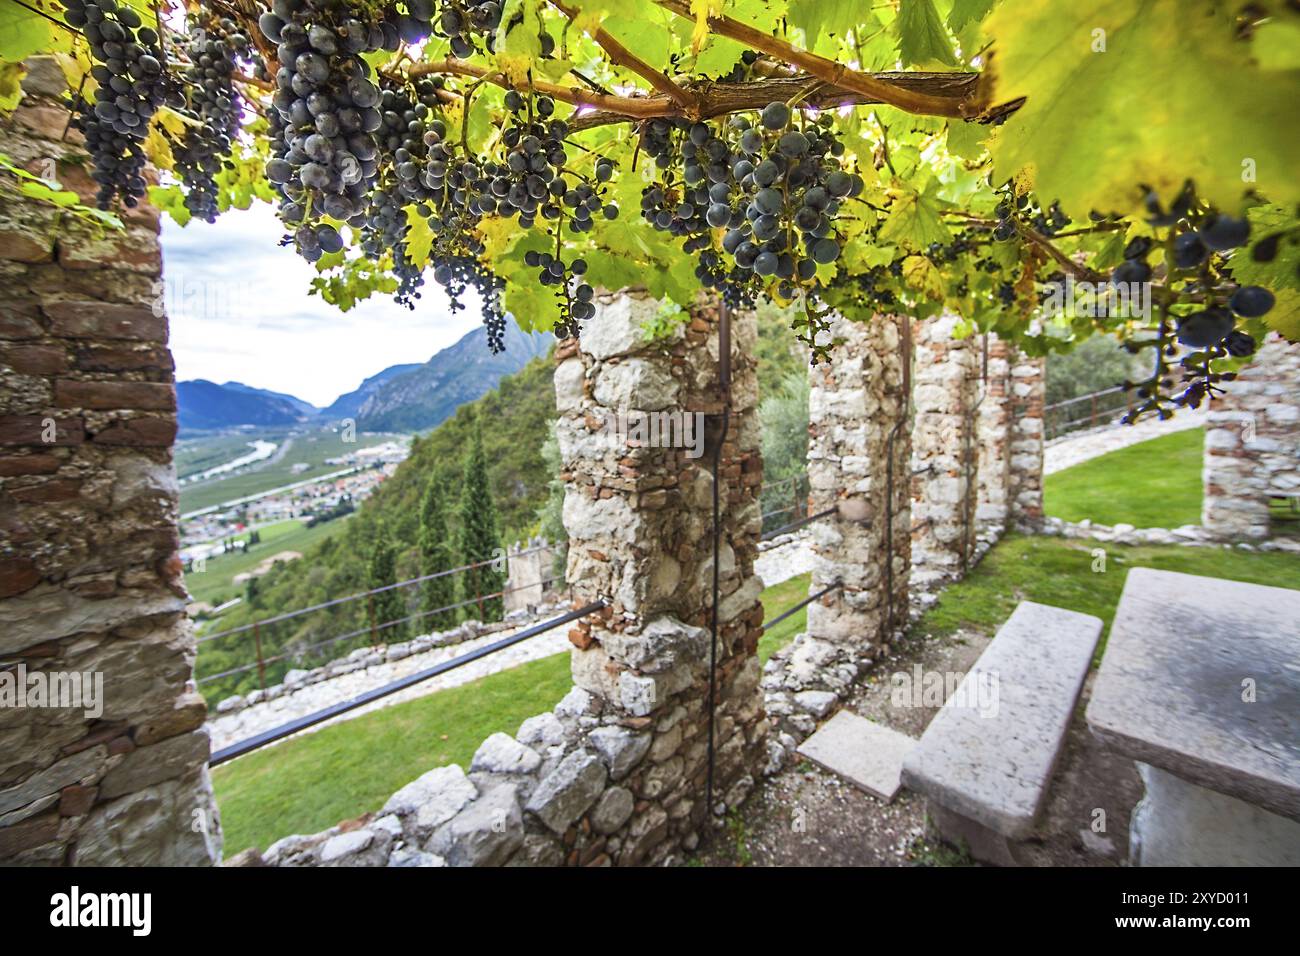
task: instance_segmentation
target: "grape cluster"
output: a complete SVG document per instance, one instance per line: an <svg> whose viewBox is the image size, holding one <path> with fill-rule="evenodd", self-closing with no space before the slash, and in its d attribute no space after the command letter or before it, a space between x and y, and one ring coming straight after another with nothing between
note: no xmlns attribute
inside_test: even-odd
<svg viewBox="0 0 1300 956"><path fill-rule="evenodd" d="M735 161L731 171L735 186L724 195L719 187L706 216L711 224L721 222L725 211L728 230L721 243L741 269L749 269L764 280L774 277L779 280L778 295L792 299L798 287L811 285L817 265L834 263L842 251L833 224L844 199L858 195L864 186L861 177L842 169L839 160L845 149L832 132L833 121L829 115L795 129L791 110L786 103L774 102L763 108L759 123L752 126L741 116L732 123L742 129L739 144L743 157ZM741 222L736 225L732 213L741 212Z"/></svg>
<svg viewBox="0 0 1300 956"><path fill-rule="evenodd" d="M285 223L300 224L293 236L298 252L311 262L342 245L334 225L314 222L322 216L360 224L379 168L375 136L385 125L382 94L361 54L378 49L397 49L403 21L390 10L383 19L363 21L329 0L273 0L272 11L261 16L258 25L267 38L278 43L277 58L281 65L275 79L276 89L272 101L281 121L274 126L284 147L275 149L265 173L282 195L280 214Z"/></svg>
<svg viewBox="0 0 1300 956"><path fill-rule="evenodd" d="M525 264L532 268L539 268L538 282L546 286L556 286L561 315L554 328L557 337L562 338L578 335L580 323L594 317L594 288L580 278L588 271L586 261L580 258L566 264L560 256L529 249L525 254Z"/></svg>
<svg viewBox="0 0 1300 956"><path fill-rule="evenodd" d="M997 223L993 228L993 238L999 241L1006 241L1014 238L1017 233L1016 222L1023 222L1045 237L1052 238L1069 224L1069 220L1055 200L1045 209L1040 206L1034 197L1028 193L1018 193L1012 180L998 187L1002 197L995 209Z"/></svg>
<svg viewBox="0 0 1300 956"><path fill-rule="evenodd" d="M238 59L250 60L254 58L248 39L228 17L212 20L193 30L185 50L190 63L185 72L190 111L200 122L199 126L188 128L182 141L174 151L176 172L186 187L185 206L195 217L213 222L218 212L216 177L228 157L239 126L242 103L233 81Z"/></svg>
<svg viewBox="0 0 1300 956"><path fill-rule="evenodd" d="M145 25L138 13L118 0L62 0L66 22L84 34L95 62L90 72L96 84L92 99L79 95L73 98L74 126L84 134L93 162L93 177L100 187L96 205L107 210L118 195L126 206L134 207L145 194L146 184L142 174L145 159L140 143L146 135L152 115L163 105L184 106L179 90L165 72L159 36L153 28Z"/></svg>
<svg viewBox="0 0 1300 956"><path fill-rule="evenodd" d="M449 39L452 53L459 58L468 58L475 53L474 36L484 36L485 47L490 52L493 47L493 38L500 23L502 11L500 0L451 0L440 5L435 32Z"/></svg>

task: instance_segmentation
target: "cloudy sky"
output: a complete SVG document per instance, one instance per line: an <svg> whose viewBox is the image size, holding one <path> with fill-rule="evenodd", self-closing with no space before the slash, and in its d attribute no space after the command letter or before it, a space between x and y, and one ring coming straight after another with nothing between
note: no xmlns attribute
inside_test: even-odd
<svg viewBox="0 0 1300 956"><path fill-rule="evenodd" d="M289 393L321 407L358 386L363 379L393 364L422 362L481 323L476 300L467 302L467 309L453 314L438 286L428 277L416 310L410 311L381 294L344 313L308 292L315 271L291 250L276 245L284 230L269 205L257 203L248 211L231 210L210 224L195 220L183 229L163 216L163 239L165 291L177 380L241 381L247 385Z"/></svg>

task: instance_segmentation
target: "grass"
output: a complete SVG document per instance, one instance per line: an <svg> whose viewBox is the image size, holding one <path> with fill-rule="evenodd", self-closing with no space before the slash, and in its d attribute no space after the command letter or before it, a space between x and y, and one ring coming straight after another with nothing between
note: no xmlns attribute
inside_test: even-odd
<svg viewBox="0 0 1300 956"><path fill-rule="evenodd" d="M1200 522L1202 491L1201 469L1204 431L1197 428L1173 433L1102 455L1046 477L1044 481L1044 506L1047 514L1070 521L1090 520L1107 525L1127 523L1139 528L1172 528Z"/></svg>
<svg viewBox="0 0 1300 956"><path fill-rule="evenodd" d="M184 514L345 469L347 466L325 464L326 459L339 457L358 450L392 440L396 436L389 434L358 433L353 443L343 443L341 432L324 428L302 434L265 436L251 434L243 438L246 442L263 436L282 445L286 441L290 443L288 449L279 449L271 458L240 470L198 483L182 485L180 493L180 512ZM203 454L203 446L197 445L188 452L192 457ZM293 465L302 463L309 466L295 475L292 470ZM221 436L211 439L213 443L228 442L228 437ZM233 458L247 451L246 448L228 457Z"/></svg>
<svg viewBox="0 0 1300 956"><path fill-rule="evenodd" d="M434 767L458 762L464 768L484 738L495 732L514 733L522 721L555 705L571 687L568 653L562 653L378 711L260 750L215 769L212 776L225 834L225 855L230 856L254 845L264 850L276 840L291 833L313 833L360 814L380 809L392 793Z"/></svg>
<svg viewBox="0 0 1300 956"><path fill-rule="evenodd" d="M1300 557L1284 552L1250 552L1221 548L1174 546L1121 546L1086 540L1014 535L1005 537L964 580L947 588L933 607L914 625L913 634L942 636L966 627L993 633L1007 619L1020 601L1027 600L1096 615L1103 620L1107 634L1129 568L1144 567L1300 590ZM1094 571L1095 549L1105 548L1104 570ZM1105 633L1098 654L1105 648Z"/></svg>
<svg viewBox="0 0 1300 956"><path fill-rule="evenodd" d="M187 587L195 600L207 602L215 606L243 593L245 585L232 583L235 575L251 570L266 559L283 551L296 551L302 554L313 544L330 536L343 527L345 519L337 519L308 528L302 521L291 519L259 528L261 541L246 553L234 552L208 558L204 571L187 573L185 577ZM235 537L236 542L247 541L248 531Z"/></svg>
<svg viewBox="0 0 1300 956"><path fill-rule="evenodd" d="M811 575L806 573L764 589L760 598L764 608L764 621L771 621L795 604L808 596ZM806 629L807 608L805 607L765 632L758 645L759 662L764 665L774 652L790 642L795 635Z"/></svg>

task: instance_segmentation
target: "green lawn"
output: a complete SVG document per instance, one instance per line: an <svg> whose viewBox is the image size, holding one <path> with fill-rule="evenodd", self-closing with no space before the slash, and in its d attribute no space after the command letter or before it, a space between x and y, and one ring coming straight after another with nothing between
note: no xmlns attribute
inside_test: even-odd
<svg viewBox="0 0 1300 956"><path fill-rule="evenodd" d="M1129 568L1144 567L1300 590L1300 557L1283 552L1250 552L1214 547L1158 546L1125 547L1096 541L1013 535L1003 538L964 580L947 588L936 603L913 628L913 635L944 635L966 626L992 633L1007 619L1020 601L1027 600L1092 614L1103 619L1107 632ZM1105 548L1105 563L1103 571L1093 571L1094 549Z"/></svg>
<svg viewBox="0 0 1300 956"><path fill-rule="evenodd" d="M497 731L514 734L523 720L553 707L571 688L568 653L561 653L418 699L389 707L244 756L213 771L213 783L221 813L227 857L254 845L264 850L278 838L295 833L313 833L360 814L379 809L393 792L435 767L457 762L464 768L483 739Z"/></svg>
<svg viewBox="0 0 1300 956"><path fill-rule="evenodd" d="M811 575L806 573L767 588L761 594L765 621L771 621L794 605L808 596ZM758 647L760 663L765 664L774 652L790 642L794 636L806 628L807 608L804 607L763 634Z"/></svg>
<svg viewBox="0 0 1300 956"><path fill-rule="evenodd" d="M1044 505L1046 514L1070 521L1090 520L1107 525L1127 523L1139 528L1172 528L1188 524L1199 524L1202 498L1201 468L1204 433L1199 427L1160 437L1103 455L1046 477L1044 481Z"/></svg>
<svg viewBox="0 0 1300 956"><path fill-rule="evenodd" d="M233 576L250 570L266 559L282 551L294 551L303 553L313 544L335 533L344 527L346 517L322 523L309 529L301 520L291 519L258 529L262 540L246 553L235 552L208 558L204 572L188 572L185 577L187 587L195 600L208 602L214 606L243 593L245 585L232 583ZM234 539L241 542L247 539L249 533L245 532Z"/></svg>

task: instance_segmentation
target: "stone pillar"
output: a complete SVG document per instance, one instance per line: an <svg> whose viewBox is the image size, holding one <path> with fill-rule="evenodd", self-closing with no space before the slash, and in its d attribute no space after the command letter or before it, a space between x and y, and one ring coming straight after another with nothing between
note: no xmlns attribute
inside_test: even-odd
<svg viewBox="0 0 1300 956"><path fill-rule="evenodd" d="M1008 488L1010 480L1010 446L1012 422L1010 373L1013 350L1008 343L989 332L987 347L987 362L983 394L977 419L977 430L979 451L976 520L981 531L996 537L1005 529L1008 515Z"/></svg>
<svg viewBox="0 0 1300 956"><path fill-rule="evenodd" d="M963 576L975 543L974 513L978 475L978 449L975 430L982 352L979 337L956 338L954 333L959 320L955 316L945 315L915 324L914 414L912 441L912 484L914 584L937 584Z"/></svg>
<svg viewBox="0 0 1300 956"><path fill-rule="evenodd" d="M549 582L553 576L552 567L556 555L543 537L513 544L507 551L507 576L503 606L506 613L525 611L542 603L552 586Z"/></svg>
<svg viewBox="0 0 1300 956"><path fill-rule="evenodd" d="M1045 359L1029 357L1017 352L1011 359L1011 426L1008 501L1008 526L1017 530L1032 533L1041 530L1043 522L1044 405L1045 401Z"/></svg>
<svg viewBox="0 0 1300 956"><path fill-rule="evenodd" d="M809 525L814 557L810 595L838 583L841 587L808 606L807 631L771 659L764 681L769 711L777 718L788 748L808 734L891 639L894 630L907 624L910 557L909 461L911 436L906 420L903 356L903 318L879 315L864 323L836 316L831 331L838 340L829 361L810 368L809 514L834 509L834 513Z"/></svg>
<svg viewBox="0 0 1300 956"><path fill-rule="evenodd" d="M178 554L177 485L170 450L176 431L173 369L158 292L161 269L157 212L143 207L127 214L124 231L93 231L68 214L0 190L0 621L0 864L209 864L220 856L220 827L207 773L206 705L191 683L195 644L184 610L187 601ZM53 176L91 202L96 187L81 164L78 133L64 134L68 114L58 102L64 83L56 62L42 57L28 62L27 97L0 129L0 151L37 175Z"/></svg>
<svg viewBox="0 0 1300 956"><path fill-rule="evenodd" d="M1226 394L1213 402L1208 413L1204 448L1202 524L1212 533L1227 538L1264 538L1270 536L1269 496L1286 497L1293 507L1300 498L1300 344L1288 343L1274 332L1267 338L1250 364L1241 370L1238 379L1226 385Z"/></svg>
<svg viewBox="0 0 1300 956"><path fill-rule="evenodd" d="M620 839L615 863L656 862L682 846L693 848L696 831L706 819L707 704L713 566L711 453L700 433L705 418L724 411L718 388L718 314L715 305L697 305L689 322L664 341L647 343L641 325L656 314L658 302L642 293L600 297L596 316L585 324L580 339L559 349L555 382L560 419L557 429L567 487L563 515L569 538L567 574L577 607L603 597L611 606L571 629L573 683L591 697L594 718L611 734L635 735L638 755L647 754L622 784L635 795L638 808ZM752 571L762 524L758 496L761 467L754 347L758 330L755 315L732 315L732 400L720 467L721 520L719 633L717 651L715 809L743 801L762 762L767 724L763 714L756 649L762 626L761 581ZM635 429L652 421L645 413L659 416L659 437ZM664 433L684 415L685 440ZM619 423L619 436L609 435L611 423Z"/></svg>

